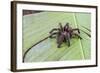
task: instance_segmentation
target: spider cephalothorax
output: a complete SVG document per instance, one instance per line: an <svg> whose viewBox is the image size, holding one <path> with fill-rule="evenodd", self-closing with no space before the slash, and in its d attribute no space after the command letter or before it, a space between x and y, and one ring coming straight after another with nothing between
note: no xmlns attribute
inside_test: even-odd
<svg viewBox="0 0 100 73"><path fill-rule="evenodd" d="M69 26L69 23L65 23L67 24L63 27L61 23L59 23L60 28L59 26L59 28L55 28L50 31L50 38L52 38L56 36L57 40L57 47L60 48L60 47L63 42L67 42L68 44L68 48L70 45L70 40L72 37L73 36L79 36L77 37L81 38L79 34L80 34L80 32L78 28L73 28ZM75 32L76 31L78 32Z"/></svg>

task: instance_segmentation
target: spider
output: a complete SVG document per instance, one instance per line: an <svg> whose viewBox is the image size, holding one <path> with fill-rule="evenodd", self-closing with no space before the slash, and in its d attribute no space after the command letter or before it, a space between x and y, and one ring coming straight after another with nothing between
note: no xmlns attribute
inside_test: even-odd
<svg viewBox="0 0 100 73"><path fill-rule="evenodd" d="M33 47L45 40L49 38L55 38L56 36L57 40L57 45L58 43L57 47L60 48L60 47L63 42L67 42L68 44L68 48L70 45L70 38L71 40L72 36L75 36L73 35L80 37L78 38L82 39L79 34L80 34L80 30L77 28L73 28L69 26L69 23L65 23L67 24L63 27L61 23L59 23L60 28L59 26L59 28L55 28L53 29L49 32L50 34L50 35L39 41L33 45L27 50L26 51L24 54L23 59L23 63L26 55L32 48ZM73 31L75 31L79 32L77 33ZM86 32L86 34L87 34L87 33Z"/></svg>
<svg viewBox="0 0 100 73"><path fill-rule="evenodd" d="M69 43L68 44L68 48L70 45L70 38L71 40L72 36L76 36L80 38L81 39L82 39L79 34L80 34L80 30L77 28L73 28L69 26L69 23L65 23L67 24L63 27L61 23L59 23L60 28L59 26L59 28L55 28L53 29L49 32L50 34L50 38L55 38L56 36L57 40L57 47L60 48L62 43L65 42ZM76 31L78 32L75 32Z"/></svg>

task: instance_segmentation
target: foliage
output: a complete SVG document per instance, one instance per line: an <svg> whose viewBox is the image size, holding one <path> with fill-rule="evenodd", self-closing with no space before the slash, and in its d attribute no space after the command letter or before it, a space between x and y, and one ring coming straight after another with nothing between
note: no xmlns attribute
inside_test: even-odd
<svg viewBox="0 0 100 73"><path fill-rule="evenodd" d="M63 26L64 24L65 26L66 22L69 22L71 27L75 28L79 28L80 30L80 34L81 32L80 36L82 37L82 40L81 40L77 38L72 38L71 41L71 46L69 47L68 48L67 43L63 43L61 47L62 48L57 48L57 46L56 39L51 39L49 38L35 46L31 48L31 49L27 54L25 58L25 62L34 62L49 61L70 60L80 60L89 59L91 58L90 54L91 48L91 37L89 36L91 32L90 30L91 24L91 14L87 13L82 13L66 12L41 12L39 13L31 14L23 16L23 34L22 32L23 36L23 55L27 49L28 49L34 44L44 38L48 36L49 34L48 32L52 29L58 27L58 23L61 22Z"/></svg>

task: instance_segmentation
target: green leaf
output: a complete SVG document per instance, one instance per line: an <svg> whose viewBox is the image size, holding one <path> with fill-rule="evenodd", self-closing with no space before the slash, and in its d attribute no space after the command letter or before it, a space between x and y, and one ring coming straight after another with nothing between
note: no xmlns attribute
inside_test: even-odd
<svg viewBox="0 0 100 73"><path fill-rule="evenodd" d="M90 53L91 49L91 37L89 36L91 33L90 29L91 25L90 27L91 21L91 14L89 13L82 13L66 12L41 12L39 13L31 14L23 16L23 34L22 32L23 36L23 56L25 52L33 45L39 41L43 39L48 36L49 36L49 31L53 29L54 28L59 27L58 24L60 22L61 22L63 26L68 22L69 22L71 27L75 28L79 28L80 30L80 35L82 38L83 39L76 38L78 37L73 38L70 40L71 44L70 48L69 46L68 48L67 43L63 43L61 46L61 48L57 48L56 38L52 39L49 38L38 44L30 49L27 53L25 57L25 62L33 62L50 61L58 61L62 60L60 61L71 60L81 60L90 59L91 57Z"/></svg>

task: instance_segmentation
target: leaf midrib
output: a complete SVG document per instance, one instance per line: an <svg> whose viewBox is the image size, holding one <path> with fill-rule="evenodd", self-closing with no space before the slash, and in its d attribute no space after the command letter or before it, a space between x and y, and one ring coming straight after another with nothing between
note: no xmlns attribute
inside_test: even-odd
<svg viewBox="0 0 100 73"><path fill-rule="evenodd" d="M83 59L85 59L85 57L83 47L82 43L80 39L78 39L80 43L80 48L82 55ZM79 27L77 21L77 19L75 13L73 13L74 23L75 21L75 27L78 28Z"/></svg>

